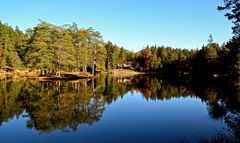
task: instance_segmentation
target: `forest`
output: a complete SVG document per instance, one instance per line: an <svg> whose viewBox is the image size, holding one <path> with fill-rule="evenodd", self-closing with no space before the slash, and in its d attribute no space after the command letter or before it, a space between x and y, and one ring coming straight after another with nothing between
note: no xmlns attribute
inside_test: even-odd
<svg viewBox="0 0 240 143"><path fill-rule="evenodd" d="M237 82L240 80L240 29L239 4L238 0L225 0L225 6L219 6L218 11L228 11L225 15L234 25L232 29L234 36L227 42L221 45L214 42L212 34L209 36L207 45L203 45L201 49L196 49L192 50L186 49L180 49L163 46L147 46L142 50L135 53L118 46L110 42L104 42L100 33L92 28L79 28L76 23L61 26L57 26L41 20L39 22L35 27L27 29L25 32L21 31L18 27L14 28L5 23L0 22L0 69L21 69L36 70L41 75L46 75L50 74L57 75L62 71L71 72L90 72L94 75L96 71L109 71L112 69L123 68L122 64L131 63L132 69L143 72L158 73L162 75L190 76L207 77L212 77L216 78L220 77L232 79Z"/></svg>
<svg viewBox="0 0 240 143"><path fill-rule="evenodd" d="M43 72L51 73L55 73L60 70L67 71L81 71L86 72L94 66L96 66L98 70L104 71L107 69L117 68L117 63L122 63L131 57L132 52L129 51L115 45L110 42L106 43L103 42L101 34L97 31L90 27L86 29L82 28L78 28L77 24L73 23L72 25L56 26L46 22L41 21L38 25L33 28L30 28L25 32L20 31L18 27L14 29L6 24L0 22L0 55L1 61L0 65L3 69L5 66L19 69L24 68L34 69L38 69Z"/></svg>

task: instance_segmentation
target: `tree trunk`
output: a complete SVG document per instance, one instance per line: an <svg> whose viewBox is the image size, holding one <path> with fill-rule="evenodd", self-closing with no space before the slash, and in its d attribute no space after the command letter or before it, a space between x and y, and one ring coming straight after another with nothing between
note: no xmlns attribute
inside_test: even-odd
<svg viewBox="0 0 240 143"><path fill-rule="evenodd" d="M94 46L93 53L93 62L92 71L92 75L95 76L95 72L96 58L96 52L97 54L96 50L96 46Z"/></svg>

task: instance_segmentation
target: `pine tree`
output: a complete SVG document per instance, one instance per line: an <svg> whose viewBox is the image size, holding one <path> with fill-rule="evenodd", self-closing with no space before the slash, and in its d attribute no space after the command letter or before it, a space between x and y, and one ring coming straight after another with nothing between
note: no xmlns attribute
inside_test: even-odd
<svg viewBox="0 0 240 143"><path fill-rule="evenodd" d="M14 46L15 46L14 43L15 39L14 30L12 28L5 24L0 23L0 61L1 59L0 66L3 67L7 66L11 67L16 68L22 67L22 63Z"/></svg>
<svg viewBox="0 0 240 143"><path fill-rule="evenodd" d="M26 52L27 37L20 29L19 31L18 25L15 29L14 34L14 45L15 49L17 52L22 62L23 61L24 61L25 52Z"/></svg>
<svg viewBox="0 0 240 143"><path fill-rule="evenodd" d="M97 56L96 63L96 68L101 71L105 71L106 69L105 65L106 61L106 53L107 53L105 48L104 43L103 43L99 44L99 45L97 49L97 54L96 58Z"/></svg>
<svg viewBox="0 0 240 143"><path fill-rule="evenodd" d="M72 37L70 33L67 29L65 29L62 27L54 27L52 31L51 32L51 44L53 51L54 56L54 60L53 62L57 70L58 75L61 73L59 72L61 69L67 71L72 70L74 69L76 64L74 59L74 55L75 51L72 40Z"/></svg>
<svg viewBox="0 0 240 143"><path fill-rule="evenodd" d="M219 6L218 9L220 11L228 11L225 15L228 19L232 21L234 25L232 28L233 32L235 35L234 39L235 38L239 38L240 36L240 0L224 0L225 5L223 6Z"/></svg>
<svg viewBox="0 0 240 143"><path fill-rule="evenodd" d="M159 65L159 61L157 55L157 48L156 47L152 47L151 49L152 55L152 63L151 67L154 71L155 70L157 69Z"/></svg>
<svg viewBox="0 0 240 143"><path fill-rule="evenodd" d="M230 50L230 52L229 53L232 58L231 59L231 65L232 69L231 72L233 73L233 77L237 80L238 83L240 80L240 41L239 43L240 39L240 1L238 0L224 0L224 6L219 6L218 9L220 11L228 11L225 15L228 19L232 21L234 25L232 28L234 35L233 39L227 44L227 46Z"/></svg>
<svg viewBox="0 0 240 143"><path fill-rule="evenodd" d="M51 37L51 31L53 26L52 25L45 22L42 22L36 26L33 30L29 29L28 32L30 37L28 41L28 45L26 51L27 49L26 56L26 63L28 68L32 68L39 69L46 72L47 70L55 68L54 67L53 63L54 59L54 50L51 45L50 47Z"/></svg>

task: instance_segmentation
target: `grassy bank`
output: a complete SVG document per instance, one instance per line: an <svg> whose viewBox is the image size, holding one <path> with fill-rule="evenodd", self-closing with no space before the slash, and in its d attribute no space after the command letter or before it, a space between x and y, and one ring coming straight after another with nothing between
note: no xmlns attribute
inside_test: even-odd
<svg viewBox="0 0 240 143"><path fill-rule="evenodd" d="M61 72L58 76L53 74L45 75L41 75L35 70L30 71L28 70L11 70L13 71L0 70L0 80L15 80L26 79L41 80L75 80L80 79L91 78L95 77L91 74L86 72ZM133 70L119 69L110 70L110 71L106 73L112 76L132 76L141 74L145 74L141 72L137 72Z"/></svg>
<svg viewBox="0 0 240 143"><path fill-rule="evenodd" d="M61 72L60 75L41 75L35 70L30 71L28 70L11 70L13 71L0 70L0 80L19 80L26 79L43 80L74 80L88 78L92 78L94 77L90 74L85 72Z"/></svg>
<svg viewBox="0 0 240 143"><path fill-rule="evenodd" d="M115 70L111 70L107 73L113 76L132 76L142 74L146 74L142 72L133 71L135 70L120 69L113 69Z"/></svg>
<svg viewBox="0 0 240 143"><path fill-rule="evenodd" d="M52 75L48 76L39 76L34 78L34 79L39 80L73 80L82 79L91 78L95 77L90 74L85 72L63 72L59 75L61 76Z"/></svg>

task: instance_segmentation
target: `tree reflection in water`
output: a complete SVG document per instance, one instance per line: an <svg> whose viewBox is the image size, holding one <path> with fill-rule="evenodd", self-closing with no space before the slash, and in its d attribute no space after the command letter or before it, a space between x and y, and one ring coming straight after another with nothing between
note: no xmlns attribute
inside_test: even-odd
<svg viewBox="0 0 240 143"><path fill-rule="evenodd" d="M29 119L27 123L27 127L36 129L42 132L48 132L57 129L63 129L65 130L69 128L75 131L79 124L86 124L91 125L100 120L104 109L104 104L103 99L94 92L90 85L86 85L86 83L76 82L63 82L65 83L59 81L55 82L40 82L32 81L26 83L21 92L17 98L18 102L22 102L23 107L29 115Z"/></svg>
<svg viewBox="0 0 240 143"><path fill-rule="evenodd" d="M178 82L171 82L154 77L147 76L127 77L111 77L102 75L95 79L87 81L71 81L67 82L63 81L47 81L41 82L37 81L13 82L0 82L0 125L15 116L17 117L26 112L28 117L28 120L26 124L28 128L33 128L43 133L53 131L57 129L61 129L64 131L76 131L78 127L85 124L88 125L92 125L100 120L101 120L106 105L112 103L125 95L129 92L136 91L141 92L143 96L146 100L169 100L173 98L188 97L196 97L207 103L210 117L216 120L223 119L229 128L228 136L231 136L232 141L240 141L240 101L239 90L233 87L217 81L220 86L216 86L216 84L205 84L210 82L201 83L192 81Z"/></svg>

